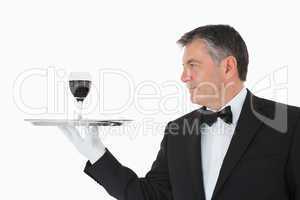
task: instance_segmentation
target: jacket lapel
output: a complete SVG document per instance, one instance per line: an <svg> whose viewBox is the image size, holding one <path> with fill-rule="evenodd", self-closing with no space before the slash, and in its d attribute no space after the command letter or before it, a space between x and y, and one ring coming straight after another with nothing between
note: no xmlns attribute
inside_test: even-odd
<svg viewBox="0 0 300 200"><path fill-rule="evenodd" d="M189 176L189 180L191 180L192 186L193 195L193 199L202 200L206 199L205 198L204 188L203 181L202 167L201 150L201 134L200 130L201 118L201 114L200 116L196 109L192 114L192 115L184 119L183 130L185 141L186 142L185 147L186 145L187 164L188 168L187 168Z"/></svg>
<svg viewBox="0 0 300 200"><path fill-rule="evenodd" d="M257 103L256 98L247 88L247 95L244 102L237 124L236 128L227 152L223 161L222 167L221 167L218 179L213 193L212 200L222 188L232 172L234 168L248 148L248 146L254 137L262 123L262 122L256 118L253 112L257 112L261 106Z"/></svg>

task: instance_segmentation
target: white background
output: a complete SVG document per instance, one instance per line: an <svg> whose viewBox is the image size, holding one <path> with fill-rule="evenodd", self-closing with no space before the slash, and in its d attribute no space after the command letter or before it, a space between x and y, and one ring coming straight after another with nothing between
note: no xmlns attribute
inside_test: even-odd
<svg viewBox="0 0 300 200"><path fill-rule="evenodd" d="M300 16L296 1L164 1L153 0L149 1L81 1L69 0L35 1L31 0L23 1L0 1L0 27L1 109L0 168L0 199L102 199L112 199L103 188L82 172L86 161L55 127L36 127L22 120L26 118L58 118L71 117L74 110L73 101L66 85L67 75L71 71L89 71L93 76L94 87L86 101L85 108L85 116L91 118L128 118L136 120L129 129L115 128L113 133L109 134L109 130L102 130L101 136L104 143L122 164L132 169L142 178L149 169L157 154L162 137L164 126L167 122L198 107L189 103L189 97L180 80L181 66L181 51L175 42L182 34L199 26L210 24L230 24L238 30L246 42L250 56L249 70L246 86L257 95L283 102L299 106L299 45L300 41L299 20ZM101 82L99 73L105 69L109 69L127 74L127 80L113 75ZM29 76L34 71L60 75L55 80L45 76ZM115 113L104 113L104 110L120 107L128 101L130 102L125 109ZM46 107L46 111L35 115L36 107ZM62 85L66 90L53 90L53 86ZM140 93L149 94L152 98L141 98ZM167 82L172 82L178 90L166 85ZM18 83L27 72L26 81ZM174 98L165 98L175 93ZM147 109L154 113L146 113L144 109ZM53 84L47 86L47 81Z"/></svg>

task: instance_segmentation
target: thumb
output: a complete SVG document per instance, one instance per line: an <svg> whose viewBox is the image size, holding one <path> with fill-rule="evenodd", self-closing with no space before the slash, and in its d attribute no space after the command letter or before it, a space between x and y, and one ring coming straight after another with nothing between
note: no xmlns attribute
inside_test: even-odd
<svg viewBox="0 0 300 200"><path fill-rule="evenodd" d="M63 132L64 136L65 135L70 141L72 137L71 134L67 128L68 127L66 127L62 125L61 125L57 127L59 128L58 129L62 132Z"/></svg>

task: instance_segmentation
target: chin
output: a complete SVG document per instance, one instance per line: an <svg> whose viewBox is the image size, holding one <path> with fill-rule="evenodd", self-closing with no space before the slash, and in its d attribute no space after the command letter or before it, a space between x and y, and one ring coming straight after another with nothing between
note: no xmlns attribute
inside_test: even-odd
<svg viewBox="0 0 300 200"><path fill-rule="evenodd" d="M198 100L194 98L191 96L191 102L194 104L202 105L202 103Z"/></svg>

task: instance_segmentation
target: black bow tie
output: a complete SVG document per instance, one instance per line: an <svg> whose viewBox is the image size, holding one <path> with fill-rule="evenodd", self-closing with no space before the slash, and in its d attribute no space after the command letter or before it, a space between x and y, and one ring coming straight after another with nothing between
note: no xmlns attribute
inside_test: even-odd
<svg viewBox="0 0 300 200"><path fill-rule="evenodd" d="M229 106L227 106L223 109L221 111L215 112L208 110L206 110L208 109L204 106L200 108L199 111L201 113L202 117L202 122L208 124L210 126L217 121L218 116L219 117L225 122L229 124L233 123L232 122L232 116L231 107Z"/></svg>

